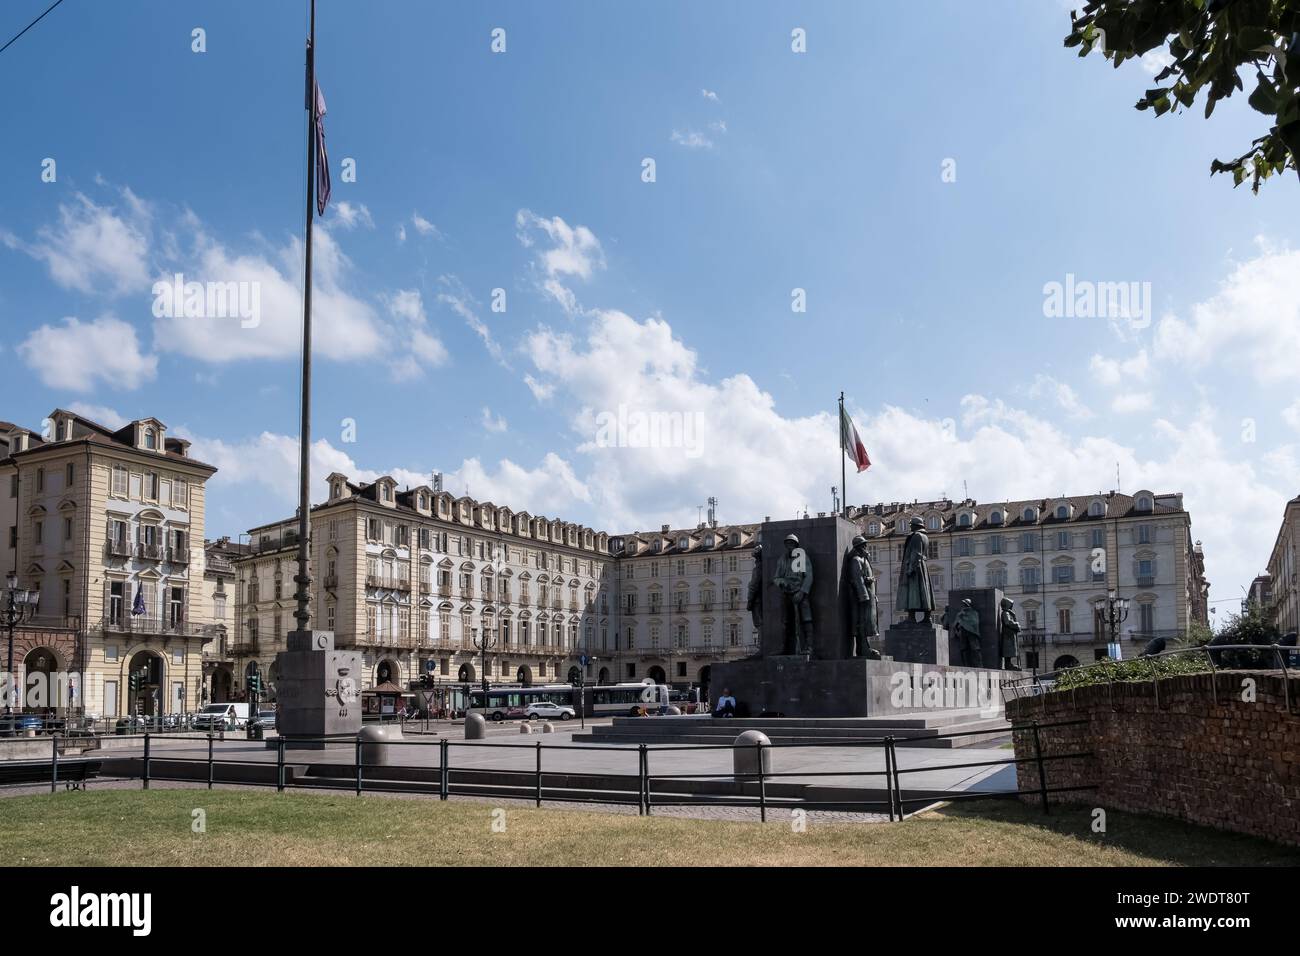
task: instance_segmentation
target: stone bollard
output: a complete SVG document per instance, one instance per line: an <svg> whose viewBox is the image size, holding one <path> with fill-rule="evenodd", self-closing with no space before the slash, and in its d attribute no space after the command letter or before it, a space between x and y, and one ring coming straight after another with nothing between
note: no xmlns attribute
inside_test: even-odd
<svg viewBox="0 0 1300 956"><path fill-rule="evenodd" d="M555 729L552 723L548 721L543 724L542 731L544 733L554 733Z"/></svg>
<svg viewBox="0 0 1300 956"><path fill-rule="evenodd" d="M758 778L754 776L741 776L742 774L755 775L760 772L760 756L758 744L764 745L761 754L761 772L766 774L771 772L771 758L770 739L758 730L746 730L735 739L733 753L733 770L736 782L756 783Z"/></svg>
<svg viewBox="0 0 1300 956"><path fill-rule="evenodd" d="M519 729L519 733L527 735L532 733L532 726L527 722L525 721L520 723Z"/></svg>
<svg viewBox="0 0 1300 956"><path fill-rule="evenodd" d="M388 746L391 742L403 740L403 736L400 726L393 725L373 724L362 727L358 734L361 745L361 760L366 767L381 766L389 766L394 764L394 757L401 757L394 752L404 748Z"/></svg>
<svg viewBox="0 0 1300 956"><path fill-rule="evenodd" d="M486 720L481 714L473 713L466 716L464 723L464 734L466 740L475 740L484 739L486 735Z"/></svg>

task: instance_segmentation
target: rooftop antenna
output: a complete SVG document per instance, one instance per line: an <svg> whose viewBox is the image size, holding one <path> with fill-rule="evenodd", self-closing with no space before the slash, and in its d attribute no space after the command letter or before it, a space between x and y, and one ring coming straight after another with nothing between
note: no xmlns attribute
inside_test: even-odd
<svg viewBox="0 0 1300 956"><path fill-rule="evenodd" d="M1116 491L1122 493L1122 486L1120 478L1120 465L1118 461L1116 463Z"/></svg>
<svg viewBox="0 0 1300 956"><path fill-rule="evenodd" d="M702 514L704 506L702 505L697 505L697 527L703 525L703 519Z"/></svg>
<svg viewBox="0 0 1300 956"><path fill-rule="evenodd" d="M963 490L964 500L969 500L969 495L967 486L967 482L963 478Z"/></svg>
<svg viewBox="0 0 1300 956"><path fill-rule="evenodd" d="M443 475L440 471L433 474L433 490L439 493L443 491Z"/></svg>
<svg viewBox="0 0 1300 956"><path fill-rule="evenodd" d="M717 496L711 496L707 499L709 508L709 524L715 528L717 525L717 515L716 513L718 502Z"/></svg>
<svg viewBox="0 0 1300 956"><path fill-rule="evenodd" d="M838 514L840 510L839 490L837 486L832 486L831 490L833 503L832 512Z"/></svg>

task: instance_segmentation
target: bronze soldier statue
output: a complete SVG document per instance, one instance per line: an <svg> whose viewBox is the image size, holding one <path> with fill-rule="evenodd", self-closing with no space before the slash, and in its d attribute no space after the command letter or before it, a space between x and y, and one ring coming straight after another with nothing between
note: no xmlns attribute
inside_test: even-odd
<svg viewBox="0 0 1300 956"><path fill-rule="evenodd" d="M911 531L904 543L900 571L899 586L896 601L896 611L909 613L910 624L917 624L916 613L923 613L921 624L930 625L934 602L927 564L928 550L928 536L922 531L923 521L919 516L914 516L910 522Z"/></svg>
<svg viewBox="0 0 1300 956"><path fill-rule="evenodd" d="M797 535L791 534L784 539L786 552L779 560L774 581L781 593L782 617L782 629L785 653L808 654L811 648L813 624L812 606L809 596L813 581L813 572L811 562L805 550L799 546Z"/></svg>
<svg viewBox="0 0 1300 956"><path fill-rule="evenodd" d="M850 591L851 656L880 660L879 653L870 647L868 638L878 635L878 617L876 595L876 583L867 550L867 539L861 535L854 537L847 562Z"/></svg>
<svg viewBox="0 0 1300 956"><path fill-rule="evenodd" d="M972 667L982 666L983 661L980 637L980 624L979 613L973 606L972 599L963 599L961 607L956 616L954 627L954 633L957 638L963 666Z"/></svg>
<svg viewBox="0 0 1300 956"><path fill-rule="evenodd" d="M1019 670L1015 663L1018 653L1017 641L1021 626L1013 609L1015 603L1009 598L1003 598L1000 605L1001 609L999 615L999 652L1004 670Z"/></svg>
<svg viewBox="0 0 1300 956"><path fill-rule="evenodd" d="M762 545L757 543L753 549L753 563L750 580L748 586L747 609L751 614L753 627L756 632L761 632L763 615L762 600Z"/></svg>

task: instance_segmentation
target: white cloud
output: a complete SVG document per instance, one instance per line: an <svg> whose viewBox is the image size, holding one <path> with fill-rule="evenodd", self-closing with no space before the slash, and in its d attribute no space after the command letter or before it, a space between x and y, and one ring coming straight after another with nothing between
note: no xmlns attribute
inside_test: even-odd
<svg viewBox="0 0 1300 956"><path fill-rule="evenodd" d="M350 229L360 225L373 229L374 223L370 212L364 204L353 204L346 201L341 201L334 206L335 219L341 229Z"/></svg>
<svg viewBox="0 0 1300 956"><path fill-rule="evenodd" d="M394 375L400 381L406 381L419 376L425 367L443 366L449 359L447 350L437 336L430 331L420 291L408 288L382 297L390 314L395 320L395 335L406 344L406 349L393 349L400 356L391 363Z"/></svg>
<svg viewBox="0 0 1300 956"><path fill-rule="evenodd" d="M494 416L489 407L484 406L482 410L481 424L487 430L491 432L502 433L508 430L508 424L504 416L498 415Z"/></svg>
<svg viewBox="0 0 1300 956"><path fill-rule="evenodd" d="M705 89L701 89L701 94L703 98L714 102L718 102L719 98L716 92Z"/></svg>
<svg viewBox="0 0 1300 956"><path fill-rule="evenodd" d="M1300 431L1300 399L1297 400L1285 408L1281 413L1284 421L1291 427Z"/></svg>
<svg viewBox="0 0 1300 956"><path fill-rule="evenodd" d="M84 323L73 317L66 317L60 326L43 325L31 332L17 348L19 354L46 386L81 392L90 391L99 384L131 390L156 377L158 357L141 353L135 327L110 315Z"/></svg>
<svg viewBox="0 0 1300 956"><path fill-rule="evenodd" d="M11 233L0 231L0 241L10 248L20 250L45 263L54 281L60 285L87 294L98 292L120 295L148 286L148 207L127 189L124 193L130 212L128 217L119 216L112 207L98 205L81 193L76 194L72 203L59 203L57 224L40 227L35 242L26 243Z"/></svg>
<svg viewBox="0 0 1300 956"><path fill-rule="evenodd" d="M674 129L671 134L670 141L689 149L712 149L714 145L713 141L700 132L693 130L682 131Z"/></svg>
<svg viewBox="0 0 1300 956"><path fill-rule="evenodd" d="M1156 48L1142 55L1140 61L1142 68L1152 76L1157 75L1176 61L1166 48Z"/></svg>
<svg viewBox="0 0 1300 956"><path fill-rule="evenodd" d="M437 226L423 217L417 212L413 212L411 219L411 223L419 234L423 236L432 236L440 239L444 237Z"/></svg>
<svg viewBox="0 0 1300 956"><path fill-rule="evenodd" d="M404 224L399 224L396 229L397 242L400 244L405 242L407 237L407 236Z"/></svg>
<svg viewBox="0 0 1300 956"><path fill-rule="evenodd" d="M450 307L479 336L488 352L500 364L509 370L510 366L504 357L502 347L495 339L488 325L479 315L480 304L457 277L453 275L441 275L438 280L443 289L436 297L437 301Z"/></svg>
<svg viewBox="0 0 1300 956"><path fill-rule="evenodd" d="M1092 412L1082 403L1074 389L1066 383L1061 382L1050 376L1038 373L1028 390L1029 398L1051 400L1073 419L1086 419L1092 417Z"/></svg>
<svg viewBox="0 0 1300 956"><path fill-rule="evenodd" d="M1275 250L1261 242L1262 253L1256 258L1236 265L1213 297L1192 307L1189 320L1169 314L1158 323L1155 339L1156 354L1161 361L1183 362L1195 368L1214 362L1219 368L1232 367L1246 371L1263 382L1277 382L1295 377L1295 356L1300 353L1300 252Z"/></svg>
<svg viewBox="0 0 1300 956"><path fill-rule="evenodd" d="M1130 382L1145 383L1150 372L1150 364L1147 351L1143 349L1130 359L1119 360L1106 358L1098 354L1092 356L1089 367L1092 378L1099 384L1106 387L1115 387L1126 381Z"/></svg>
<svg viewBox="0 0 1300 956"><path fill-rule="evenodd" d="M154 320L155 343L160 350L174 351L208 363L295 357L300 353L302 312L301 281L303 246L297 236L269 254L236 251L207 235L197 220L192 223L192 248L175 267L187 282L247 283L257 289L261 318L252 326L237 318L199 318L165 315ZM347 290L354 267L328 230L318 225L313 230L313 350L321 357L339 360L367 359L387 352L386 329L373 307ZM172 281L170 272L159 275L159 281Z"/></svg>
<svg viewBox="0 0 1300 956"><path fill-rule="evenodd" d="M709 127L711 130L725 134L727 131L727 126L725 120L717 120L709 123Z"/></svg>
<svg viewBox="0 0 1300 956"><path fill-rule="evenodd" d="M1154 399L1152 394L1148 392L1124 392L1115 396L1111 404L1112 410L1121 414L1125 414L1143 411L1148 411L1154 407Z"/></svg>
<svg viewBox="0 0 1300 956"><path fill-rule="evenodd" d="M69 404L67 408L74 413L106 427L115 430L122 428L132 420L111 407L100 405L96 405L78 401Z"/></svg>
<svg viewBox="0 0 1300 956"><path fill-rule="evenodd" d="M536 399L540 401L545 401L551 398L555 391L554 385L542 382L530 374L526 374L524 378L525 383L528 387Z"/></svg>
<svg viewBox="0 0 1300 956"><path fill-rule="evenodd" d="M574 294L562 281L571 275L585 281L590 279L594 271L605 266L604 252L599 241L591 230L585 226L569 226L559 215L548 219L538 216L526 209L520 209L516 216L517 237L526 248L533 248L542 234L549 240L549 247L538 252L538 264L543 274L539 284L546 295L556 300L568 314L573 315L581 311Z"/></svg>

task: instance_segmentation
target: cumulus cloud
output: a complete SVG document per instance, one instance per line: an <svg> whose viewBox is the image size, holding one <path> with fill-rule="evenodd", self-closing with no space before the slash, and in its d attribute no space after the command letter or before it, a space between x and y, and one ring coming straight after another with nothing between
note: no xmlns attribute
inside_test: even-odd
<svg viewBox="0 0 1300 956"><path fill-rule="evenodd" d="M481 424L489 432L503 433L509 428L506 419L501 415L494 415L489 407L484 406L482 410Z"/></svg>
<svg viewBox="0 0 1300 956"><path fill-rule="evenodd" d="M480 315L481 305L458 278L453 275L441 275L438 280L441 290L435 299L440 303L446 305L458 314L483 342L484 346L493 359L506 368L510 368L509 363L505 360L500 343L496 341L489 327Z"/></svg>
<svg viewBox="0 0 1300 956"><path fill-rule="evenodd" d="M18 354L46 386L87 393L101 384L114 388L133 390L156 377L158 361L157 356L142 354L134 326L110 315L106 315L89 322L82 322L75 317L66 317L60 325L42 325L30 333L17 348Z"/></svg>
<svg viewBox="0 0 1300 956"><path fill-rule="evenodd" d="M342 200L333 207L334 217L339 227L346 230L359 226L374 229L374 223L370 212L364 204L355 204Z"/></svg>
<svg viewBox="0 0 1300 956"><path fill-rule="evenodd" d="M449 359L448 353L441 341L430 329L421 294L418 289L399 290L382 298L395 321L395 331L398 338L405 344L406 348L392 350L399 356L390 363L395 377L400 381L405 381L418 377L425 368L444 365Z"/></svg>
<svg viewBox="0 0 1300 956"><path fill-rule="evenodd" d="M605 261L602 246L592 231L586 225L571 226L558 216L547 219L539 216L526 209L520 209L516 216L516 229L519 240L526 248L537 248L537 266L541 272L540 286L545 294L557 301L566 312L572 315L581 312L575 295L563 282L569 276L589 281L595 270L605 268ZM545 240L545 247L538 245Z"/></svg>
<svg viewBox="0 0 1300 956"><path fill-rule="evenodd" d="M133 420L122 414L112 407L91 404L79 401L68 404L68 409L74 413L113 430L120 429Z"/></svg>
<svg viewBox="0 0 1300 956"><path fill-rule="evenodd" d="M127 206L126 215L120 214L112 207L97 204L83 194L77 193L71 202L58 204L58 222L39 228L35 241L25 242L9 231L0 231L0 242L12 249L19 250L44 263L54 281L60 285L86 294L98 292L119 295L138 290L148 282L148 206L128 190L122 194Z"/></svg>
<svg viewBox="0 0 1300 956"><path fill-rule="evenodd" d="M1167 314L1157 325L1155 340L1156 355L1163 361L1182 362L1196 369L1212 363L1245 371L1265 382L1283 381L1294 376L1294 356L1300 353L1300 252L1274 249L1261 242L1261 252L1256 258L1236 264L1211 298L1192 307L1187 318Z"/></svg>
<svg viewBox="0 0 1300 956"><path fill-rule="evenodd" d="M1032 399L1049 401L1059 407L1069 416L1076 419L1086 419L1092 417L1092 411L1084 405L1073 388L1069 385L1045 374L1038 373L1027 391Z"/></svg>

